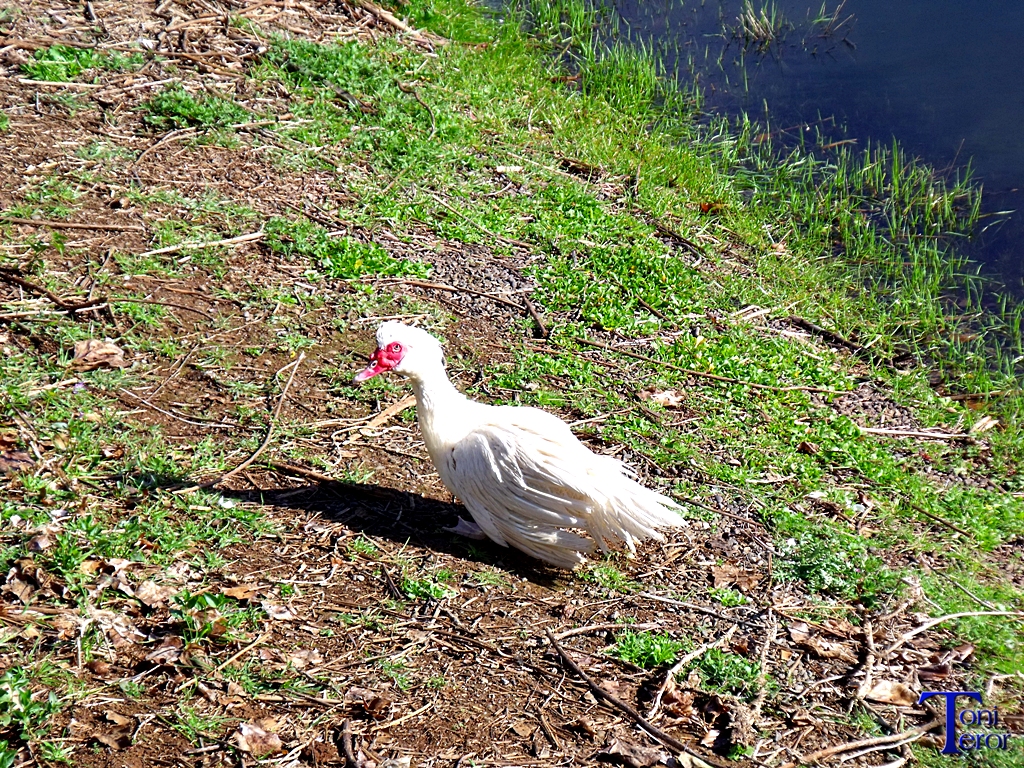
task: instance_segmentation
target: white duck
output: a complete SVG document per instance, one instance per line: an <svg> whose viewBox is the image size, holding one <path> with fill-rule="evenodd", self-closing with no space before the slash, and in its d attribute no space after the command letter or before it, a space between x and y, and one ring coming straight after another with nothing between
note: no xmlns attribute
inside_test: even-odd
<svg viewBox="0 0 1024 768"><path fill-rule="evenodd" d="M553 415L536 408L488 405L470 400L456 389L446 374L441 344L425 330L395 322L384 322L376 332L377 347L367 367L354 378L358 383L390 370L410 379L415 393L419 424L427 450L444 485L463 502L476 524L490 539L503 546L511 545L552 565L572 569L597 545L607 553L609 541L622 540L635 553L634 541L649 538L664 540L657 528L681 525L680 508L674 501L637 483L630 472L619 460L594 454L576 438L566 424Z"/></svg>

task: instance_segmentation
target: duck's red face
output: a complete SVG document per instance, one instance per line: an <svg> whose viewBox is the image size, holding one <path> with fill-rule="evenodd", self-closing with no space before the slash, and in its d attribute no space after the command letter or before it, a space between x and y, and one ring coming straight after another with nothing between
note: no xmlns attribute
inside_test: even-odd
<svg viewBox="0 0 1024 768"><path fill-rule="evenodd" d="M401 361L406 351L400 342L392 342L377 349L370 358L370 364L362 371L355 376L355 382L361 382L369 379L381 373L394 369Z"/></svg>

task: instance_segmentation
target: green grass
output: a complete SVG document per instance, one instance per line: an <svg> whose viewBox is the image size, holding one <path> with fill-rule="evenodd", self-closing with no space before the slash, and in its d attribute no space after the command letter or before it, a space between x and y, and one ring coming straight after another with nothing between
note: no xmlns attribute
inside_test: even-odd
<svg viewBox="0 0 1024 768"><path fill-rule="evenodd" d="M55 82L65 82L79 79L82 74L97 70L104 70L117 72L130 71L140 68L145 62L145 57L140 53L126 54L116 51L105 51L89 48L78 48L57 44L36 51L30 60L21 65L22 71L32 79Z"/></svg>
<svg viewBox="0 0 1024 768"><path fill-rule="evenodd" d="M226 129L233 125L252 121L253 117L251 112L233 101L219 96L205 95L197 97L185 89L181 84L175 83L163 89L142 105L144 120L150 126L158 130L165 130L191 128L214 129Z"/></svg>
<svg viewBox="0 0 1024 768"><path fill-rule="evenodd" d="M302 257L308 259L329 278L353 278L370 275L426 277L429 273L429 265L402 259L395 259L380 246L372 242L365 242L350 236L331 235L326 229L305 219L291 220L276 217L268 220L265 227L267 244L271 251L287 258Z"/></svg>
<svg viewBox="0 0 1024 768"><path fill-rule="evenodd" d="M758 663L732 653L715 648L711 648L692 664L689 669L696 670L700 677L700 684L702 689L730 694L749 701L753 699L759 692L761 669ZM769 678L764 684L770 689L776 686ZM679 673L680 679L685 678L689 673L685 671Z"/></svg>
<svg viewBox="0 0 1024 768"><path fill-rule="evenodd" d="M607 651L613 656L634 665L648 669L668 664L674 662L678 653L686 647L685 643L673 640L669 635L646 632L623 631L617 635L615 644Z"/></svg>

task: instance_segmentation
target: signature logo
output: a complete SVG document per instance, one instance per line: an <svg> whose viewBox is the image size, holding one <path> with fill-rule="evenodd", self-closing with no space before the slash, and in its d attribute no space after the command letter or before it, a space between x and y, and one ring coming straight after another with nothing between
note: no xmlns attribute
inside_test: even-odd
<svg viewBox="0 0 1024 768"><path fill-rule="evenodd" d="M935 696L945 697L945 715L946 737L942 753L953 755L980 749L1006 749L1010 733L994 730L999 728L998 709L962 708L957 713L956 700L960 697L968 697L983 705L983 700L980 692L954 691L923 691L919 699L918 705ZM975 727L979 730L957 734L957 724L969 728Z"/></svg>

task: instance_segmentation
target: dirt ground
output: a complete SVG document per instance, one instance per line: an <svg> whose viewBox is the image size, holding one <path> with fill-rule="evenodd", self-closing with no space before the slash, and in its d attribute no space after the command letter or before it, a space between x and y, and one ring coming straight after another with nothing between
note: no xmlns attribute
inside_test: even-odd
<svg viewBox="0 0 1024 768"><path fill-rule="evenodd" d="M266 613L259 625L226 642L184 644L173 629L168 601L143 602L112 593L92 617L110 640L99 659L83 665L71 627L47 619L77 610L59 599L44 605L34 641L79 681L81 693L50 727L80 767L252 765L257 757L279 765L469 766L478 765L701 764L638 726L637 715L712 764L781 765L865 737L864 722L850 712L867 712L878 742L864 743L853 765L900 765L911 756L905 743L936 716L907 695L936 681L954 690L969 670L972 650L914 612L916 595L859 625L832 618L797 584L773 579L774 546L755 509L736 506L728 498L708 499L713 511L614 565L625 581L616 584L543 568L519 553L451 534L462 510L434 474L414 423L396 414L377 418L409 392L376 403L339 398L336 381L355 372L372 348L377 317L353 314L345 331L330 322L356 289L345 280L308 287L323 303L242 302L230 296L301 285L303 266L274 255L258 238L229 246L221 273L180 258L174 277L126 273L94 292L96 274L119 271L110 254L152 251L154 227L177 215L174 202L133 203L128 187L173 190L188 199L214 192L254 208L261 217L305 214L334 229L329 210L347 202L345 175L359 169L286 171L271 155L256 126L240 132L236 145L195 144L145 125L137 108L157 84L173 79L245 96L245 70L259 58L260 40L224 23L227 12L245 15L262 28L315 39L373 39L402 32L364 4L182 0L155 4L95 1L88 4L19 3L22 12L2 24L0 100L11 124L0 140L0 210L16 207L45 174L94 172L72 216L49 229L38 222L9 224L11 241L61 232L68 256L48 274L76 298L139 296L166 311L161 328L183 351L171 360L148 351L130 355L140 386L116 392L126 423L152 425L185 451L210 435L237 445L236 465L263 439L264 427L238 423L236 392L200 362L213 346L242 361L230 370L254 386L254 408L277 405L263 393L278 371L295 373L277 422L316 427L313 437L284 433L259 460L218 486L226 503L251 508L273 523L273 530L221 553L225 564L203 572L184 559L171 571L133 563L114 573L137 585L157 574L181 588L224 594ZM399 238L381 228L372 237L394 256L430 262L433 282L468 290L440 290L397 280L362 281L419 305L437 306L458 319L446 331L458 385L479 383L476 371L505 360L524 343L542 349L516 299L529 284L520 271L532 254L497 258L484 248L440 241L427 231ZM747 697L715 693L696 674L669 684L664 665L646 670L607 653L624 622L684 640L697 652L716 646L762 667ZM130 73L101 73L95 86L49 85L24 78L20 67L34 51L56 42L85 45L98 39L107 43L144 44L165 57ZM868 387L834 405L877 426L914 428L911 416ZM3 329L7 342L47 357L62 352L59 342L9 318ZM315 342L298 366L269 320L281 314ZM445 572L444 595L410 599L403 577ZM98 140L137 154L112 165L80 151ZM10 283L0 285L4 299L36 310L47 298ZM113 339L146 331L92 308ZM228 671L241 667L270 681L261 693L249 694ZM729 607L707 598L707 586L736 590L746 602ZM691 471L684 467L639 467L646 483ZM16 626L32 612L6 593L2 610ZM552 632L564 654L609 696L598 694L567 663L547 634ZM21 765L55 765L38 752L22 752ZM351 468L373 468L371 482L352 482ZM183 706L204 726L181 726ZM125 680L142 686L144 695L126 696ZM619 366L614 375L639 376L640 369ZM594 450L630 455L593 440ZM181 487L144 493L189 493ZM87 493L102 499L103 483ZM16 656L1 654L0 670ZM565 407L568 422L582 417Z"/></svg>

